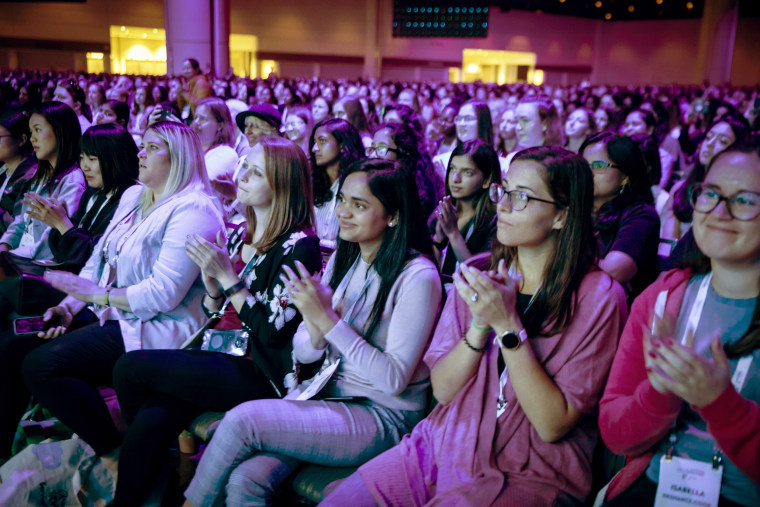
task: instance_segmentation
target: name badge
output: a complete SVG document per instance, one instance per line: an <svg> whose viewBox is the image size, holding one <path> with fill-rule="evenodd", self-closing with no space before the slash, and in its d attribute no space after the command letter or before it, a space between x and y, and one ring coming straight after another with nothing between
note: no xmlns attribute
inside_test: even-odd
<svg viewBox="0 0 760 507"><path fill-rule="evenodd" d="M688 506L717 507L719 499L723 467L719 466L714 468L712 464L673 456L669 461L665 455L660 459L660 470L655 502L655 507L675 507Z"/></svg>
<svg viewBox="0 0 760 507"><path fill-rule="evenodd" d="M34 236L31 231L31 224L24 232L19 243L18 248L26 248L33 247L35 243Z"/></svg>
<svg viewBox="0 0 760 507"><path fill-rule="evenodd" d="M336 370L340 362L340 358L313 377L310 385L302 392L297 396L296 400L308 400L315 396L327 383Z"/></svg>

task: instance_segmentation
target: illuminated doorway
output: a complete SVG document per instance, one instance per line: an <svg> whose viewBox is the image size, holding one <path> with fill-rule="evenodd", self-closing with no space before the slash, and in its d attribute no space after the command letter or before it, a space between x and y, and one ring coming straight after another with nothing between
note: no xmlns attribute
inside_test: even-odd
<svg viewBox="0 0 760 507"><path fill-rule="evenodd" d="M479 81L491 83L504 84L523 82L534 83L538 76L535 71L536 53L495 50L465 49L463 55L460 82L472 82ZM452 72L449 76L454 77Z"/></svg>
<svg viewBox="0 0 760 507"><path fill-rule="evenodd" d="M167 71L166 42L166 34L164 28L154 28L130 26L114 26L110 26L111 48L110 60L112 73L121 74L165 75ZM231 34L229 38L230 64L237 76L253 78L257 76L258 65L256 60L257 44L257 37L252 35ZM103 72L103 56L98 61L97 54L91 59L88 53L87 64L88 72Z"/></svg>

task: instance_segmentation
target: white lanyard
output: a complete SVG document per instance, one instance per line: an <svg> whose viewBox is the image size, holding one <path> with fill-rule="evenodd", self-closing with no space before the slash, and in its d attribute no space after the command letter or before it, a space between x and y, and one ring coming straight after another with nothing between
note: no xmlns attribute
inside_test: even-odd
<svg viewBox="0 0 760 507"><path fill-rule="evenodd" d="M706 298L712 278L712 271L701 281L695 300L691 306L686 328L680 343L684 344L687 336L690 334L695 335L706 303ZM738 394L742 390L746 381L753 359L753 355L748 355L739 359L731 380L733 386Z"/></svg>
<svg viewBox="0 0 760 507"><path fill-rule="evenodd" d="M507 404L504 395L504 390L508 382L508 370L505 363L504 371L503 369L499 379L499 396L497 402L497 419L505 412ZM541 287L541 284L538 285L523 313L525 314L534 302ZM517 273L513 262L508 271L509 277L515 277Z"/></svg>

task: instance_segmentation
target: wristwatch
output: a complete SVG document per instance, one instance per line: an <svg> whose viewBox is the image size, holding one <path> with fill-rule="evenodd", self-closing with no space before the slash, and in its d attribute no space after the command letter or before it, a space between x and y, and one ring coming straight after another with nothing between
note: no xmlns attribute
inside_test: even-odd
<svg viewBox="0 0 760 507"><path fill-rule="evenodd" d="M525 329L521 329L517 331L510 330L494 337L494 344L503 349L512 350L518 349L522 343L529 338Z"/></svg>

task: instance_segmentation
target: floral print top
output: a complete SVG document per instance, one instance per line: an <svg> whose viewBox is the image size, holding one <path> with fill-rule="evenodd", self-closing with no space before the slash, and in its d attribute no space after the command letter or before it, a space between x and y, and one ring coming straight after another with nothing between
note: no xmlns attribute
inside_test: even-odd
<svg viewBox="0 0 760 507"><path fill-rule="evenodd" d="M288 291L279 276L284 273L282 268L285 264L297 272L294 262L299 261L312 273L318 273L323 269L318 237L310 230L298 230L282 236L274 246L265 253L255 253L240 273L240 277L244 282L250 293L239 315L244 330L249 331L249 346L248 355L264 372L283 394L287 392L283 385L284 376L292 370L292 338L302 319L296 308L290 300Z"/></svg>

